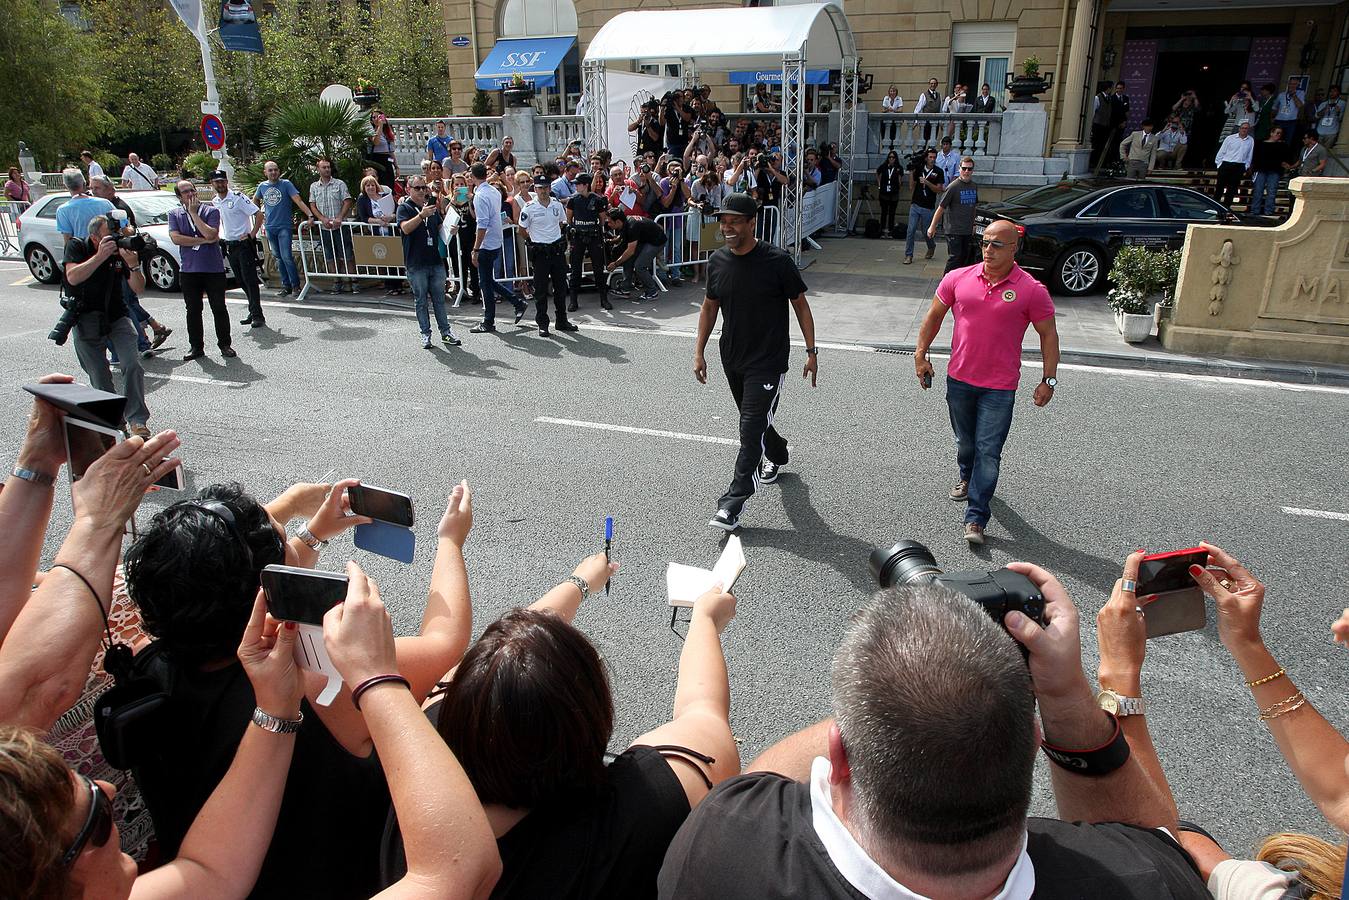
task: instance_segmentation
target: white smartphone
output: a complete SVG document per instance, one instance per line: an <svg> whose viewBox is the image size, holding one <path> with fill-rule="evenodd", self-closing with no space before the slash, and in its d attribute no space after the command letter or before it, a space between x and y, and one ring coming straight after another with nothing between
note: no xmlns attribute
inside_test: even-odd
<svg viewBox="0 0 1349 900"><path fill-rule="evenodd" d="M66 416L63 420L69 470L72 484L82 478L93 463L124 438L118 430ZM159 488L182 491L185 487L182 465L172 469L153 484Z"/></svg>

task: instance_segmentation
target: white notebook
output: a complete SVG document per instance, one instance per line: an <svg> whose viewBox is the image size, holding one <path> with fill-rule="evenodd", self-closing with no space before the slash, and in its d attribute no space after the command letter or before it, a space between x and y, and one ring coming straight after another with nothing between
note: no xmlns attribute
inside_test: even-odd
<svg viewBox="0 0 1349 900"><path fill-rule="evenodd" d="M720 581L724 591L731 592L734 584L746 565L742 544L739 536L732 535L728 539L721 555L713 569L709 570L671 562L667 564L667 589L668 603L672 606L688 608L694 606L695 600Z"/></svg>

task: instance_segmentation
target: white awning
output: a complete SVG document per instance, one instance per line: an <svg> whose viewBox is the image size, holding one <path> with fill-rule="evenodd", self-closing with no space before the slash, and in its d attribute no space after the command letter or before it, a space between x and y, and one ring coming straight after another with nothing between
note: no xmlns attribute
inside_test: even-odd
<svg viewBox="0 0 1349 900"><path fill-rule="evenodd" d="M585 61L626 61L635 59L655 63L676 63L689 58L699 71L780 69L783 54L804 51L810 69L840 69L844 58L856 55L856 45L845 15L836 5L820 3L789 6L627 11L609 20L591 40L584 56Z"/></svg>

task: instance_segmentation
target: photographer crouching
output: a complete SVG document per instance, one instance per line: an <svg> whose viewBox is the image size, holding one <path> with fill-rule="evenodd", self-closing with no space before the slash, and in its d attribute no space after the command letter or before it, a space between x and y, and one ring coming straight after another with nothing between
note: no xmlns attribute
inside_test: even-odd
<svg viewBox="0 0 1349 900"><path fill-rule="evenodd" d="M148 412L144 397L144 373L137 350L137 334L123 297L124 283L137 295L145 290L145 279L141 269L138 248L144 248L144 237L137 234L118 236L120 220L110 214L94 216L89 222L87 238L70 237L65 246L63 268L63 314L49 337L61 345L73 326L77 357L92 386L108 392L115 391L104 345L110 343L121 362L123 382L121 393L126 397L125 417L127 433L149 439Z"/></svg>

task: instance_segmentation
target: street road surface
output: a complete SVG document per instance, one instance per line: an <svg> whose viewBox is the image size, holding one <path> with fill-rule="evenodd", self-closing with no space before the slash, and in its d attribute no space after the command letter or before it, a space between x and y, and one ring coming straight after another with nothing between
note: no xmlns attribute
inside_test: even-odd
<svg viewBox="0 0 1349 900"><path fill-rule="evenodd" d="M1263 631L1272 650L1331 723L1349 728L1349 654L1330 642L1329 625L1349 602L1345 548L1349 540L1349 390L1064 366L1056 398L1043 410L1029 402L1039 366L1026 368L985 547L971 552L961 538L961 507L945 498L957 476L938 360L937 390L917 390L910 356L830 347L821 333L820 384L814 391L799 378L804 354L796 348L777 423L791 444L791 465L745 509L747 569L736 587L739 611L723 637L731 676L733 725L745 762L784 734L829 715L829 659L849 615L874 587L866 570L870 547L916 537L950 570L997 567L1017 558L1034 561L1059 574L1082 611L1084 656L1094 676L1094 617L1131 549L1175 550L1207 539L1232 551L1269 585ZM623 563L610 595L592 597L577 618L609 664L618 710L614 750L669 716L681 642L670 629L663 577L667 561L711 567L724 537L705 524L728 481L736 449L737 418L712 345L706 387L691 376L692 339L685 334L587 328L595 298L585 295L580 333L545 339L506 320L499 335L469 335L461 323L462 348L422 351L412 315L271 304L267 330L234 332L239 359L180 362L186 336L180 300L152 292L146 307L176 330L161 358L147 362L151 429L177 428L190 491L234 479L265 501L296 480L352 476L409 493L417 506L417 558L410 568L355 550L345 537L326 549L319 565L336 571L352 556L377 579L402 634L416 628L424 600L437 524L450 488L465 476L476 494L474 529L466 549L478 631L509 607L530 603L602 546L604 516L615 517L613 557ZM1236 854L1248 853L1263 834L1286 829L1334 835L1288 773L1209 617L1208 629L1151 642L1144 675L1150 722L1183 816L1208 827ZM14 459L30 398L19 387L48 371L79 372L73 349L44 339L57 314L56 290L27 283L21 264L0 264L0 367L9 390L0 392L0 451ZM69 497L62 479L45 562L69 525ZM1037 773L1034 813L1054 814L1046 771ZM160 492L142 506L142 520L177 497ZM245 308L231 291L231 320Z"/></svg>

